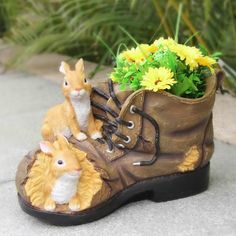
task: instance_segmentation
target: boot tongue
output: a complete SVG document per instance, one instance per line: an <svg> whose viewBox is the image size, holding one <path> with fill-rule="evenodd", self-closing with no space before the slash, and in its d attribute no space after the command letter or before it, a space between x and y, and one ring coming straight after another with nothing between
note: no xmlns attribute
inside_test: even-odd
<svg viewBox="0 0 236 236"><path fill-rule="evenodd" d="M111 96L107 101L106 105L114 111L119 115L123 105L127 99L133 92L132 90L121 91L118 84L114 84L114 91L115 95L120 103L121 105L120 109L115 102L112 98ZM110 120L115 120L115 118L107 112L107 115Z"/></svg>
<svg viewBox="0 0 236 236"><path fill-rule="evenodd" d="M110 95L109 90L108 83L106 82L102 82L95 87L104 93L105 93L108 98L108 99L103 98L105 97L100 96L93 92L91 95L91 100L96 103L101 105L105 105L112 109L114 111L119 115L120 111L119 107L118 107ZM121 105L122 106L126 100L129 96L129 95L133 93L133 91L131 90L121 91L118 84L114 83L113 86L115 95L119 101ZM94 113L105 115L111 120L115 120L115 118L107 112L105 113L99 109L93 108Z"/></svg>

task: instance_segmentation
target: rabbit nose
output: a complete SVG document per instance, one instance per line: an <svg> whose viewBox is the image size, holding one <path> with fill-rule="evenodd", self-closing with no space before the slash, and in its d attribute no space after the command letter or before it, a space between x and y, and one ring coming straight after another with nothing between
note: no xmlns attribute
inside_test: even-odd
<svg viewBox="0 0 236 236"><path fill-rule="evenodd" d="M81 168L77 168L76 171L80 172L81 170Z"/></svg>
<svg viewBox="0 0 236 236"><path fill-rule="evenodd" d="M81 91L81 88L76 88L75 90L79 92Z"/></svg>

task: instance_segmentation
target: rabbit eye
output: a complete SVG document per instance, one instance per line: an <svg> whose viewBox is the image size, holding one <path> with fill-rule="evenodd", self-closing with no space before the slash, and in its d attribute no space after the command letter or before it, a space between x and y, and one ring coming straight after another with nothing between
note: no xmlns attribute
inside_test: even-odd
<svg viewBox="0 0 236 236"><path fill-rule="evenodd" d="M85 77L84 82L87 83L87 79Z"/></svg>
<svg viewBox="0 0 236 236"><path fill-rule="evenodd" d="M65 79L64 81L64 85L67 86L69 85L67 81Z"/></svg>
<svg viewBox="0 0 236 236"><path fill-rule="evenodd" d="M63 165L65 163L61 160L58 160L57 163L59 165Z"/></svg>

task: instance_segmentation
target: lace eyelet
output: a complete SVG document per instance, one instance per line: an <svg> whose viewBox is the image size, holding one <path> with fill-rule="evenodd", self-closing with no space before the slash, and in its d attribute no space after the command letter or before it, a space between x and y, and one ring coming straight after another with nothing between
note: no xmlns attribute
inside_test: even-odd
<svg viewBox="0 0 236 236"><path fill-rule="evenodd" d="M118 147L124 148L126 147L122 144L120 143L116 145L120 146Z"/></svg>
<svg viewBox="0 0 236 236"><path fill-rule="evenodd" d="M135 105L131 105L130 108L130 113L132 114L136 113L132 110L137 107Z"/></svg>
<svg viewBox="0 0 236 236"><path fill-rule="evenodd" d="M109 153L113 153L114 151L114 149L109 150L111 149L107 149L106 152Z"/></svg>
<svg viewBox="0 0 236 236"><path fill-rule="evenodd" d="M123 141L126 143L130 143L131 139L130 136L126 136L127 138L128 139Z"/></svg>
<svg viewBox="0 0 236 236"><path fill-rule="evenodd" d="M130 125L127 126L128 129L133 129L134 127L135 126L133 121L129 121Z"/></svg>

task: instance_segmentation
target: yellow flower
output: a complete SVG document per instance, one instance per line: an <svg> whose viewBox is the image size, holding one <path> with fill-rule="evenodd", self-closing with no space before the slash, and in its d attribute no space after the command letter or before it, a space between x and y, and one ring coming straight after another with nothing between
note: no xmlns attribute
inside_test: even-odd
<svg viewBox="0 0 236 236"><path fill-rule="evenodd" d="M147 44L141 44L135 49L138 49L144 53L144 54L148 56L149 55L152 53L155 53L157 51L158 47L154 44L149 45Z"/></svg>
<svg viewBox="0 0 236 236"><path fill-rule="evenodd" d="M131 50L127 50L121 53L120 56L130 62L134 61L137 56L138 55L134 55L136 54L136 49L134 48L129 49Z"/></svg>
<svg viewBox="0 0 236 236"><path fill-rule="evenodd" d="M202 56L198 58L197 59L197 63L198 61L199 65L206 66L210 68L211 68L212 65L216 64L216 60L210 57L206 56Z"/></svg>
<svg viewBox="0 0 236 236"><path fill-rule="evenodd" d="M125 52L121 53L121 57L125 58L127 61L132 62L139 63L143 61L151 54L156 52L157 50L157 46L153 44L151 45L145 44L141 44L135 48L131 48L130 50L124 51Z"/></svg>
<svg viewBox="0 0 236 236"><path fill-rule="evenodd" d="M176 42L176 45L172 45L170 48L170 50L174 52L179 56L181 60L185 60L185 64L190 66L190 70L192 70L198 67L198 64L197 59L200 57L202 57L200 50L195 47L192 47L184 45L178 44Z"/></svg>
<svg viewBox="0 0 236 236"><path fill-rule="evenodd" d="M172 46L178 44L171 38L165 39L162 37L157 40L155 40L153 44L157 46L158 47L162 46L162 47L166 48L170 48Z"/></svg>
<svg viewBox="0 0 236 236"><path fill-rule="evenodd" d="M174 74L171 70L164 67L159 67L161 68L149 68L147 72L144 74L143 79L141 82L141 84L144 88L148 90L152 90L155 92L159 91L160 90L170 89L172 85L176 83L176 82L173 78Z"/></svg>
<svg viewBox="0 0 236 236"><path fill-rule="evenodd" d="M158 46L162 46L177 54L180 58L181 60L185 60L185 64L190 66L190 70L192 70L198 66L197 57L198 59L202 55L200 51L200 50L195 47L191 47L184 45L176 43L173 39L169 38L168 39L160 38L153 43L157 45Z"/></svg>
<svg viewBox="0 0 236 236"><path fill-rule="evenodd" d="M192 70L196 68L200 65L209 67L211 70L211 66L217 62L213 59L209 57L205 56L203 56L201 52L198 48L176 43L172 38L164 39L165 38L161 38L159 39L154 41L154 44L158 47L162 46L163 47L166 49L168 49L173 52L177 54L180 58L180 59L184 61L185 59L185 64L188 65L189 65L191 71Z"/></svg>

